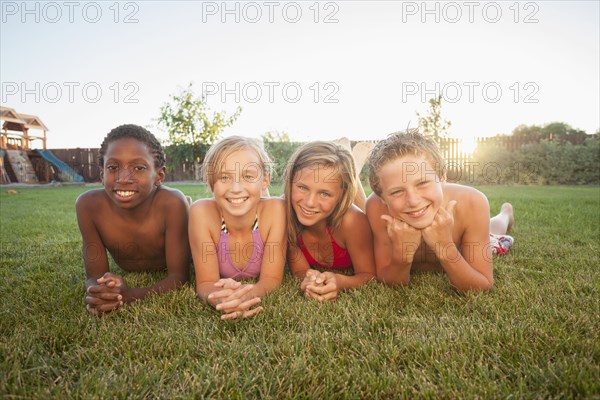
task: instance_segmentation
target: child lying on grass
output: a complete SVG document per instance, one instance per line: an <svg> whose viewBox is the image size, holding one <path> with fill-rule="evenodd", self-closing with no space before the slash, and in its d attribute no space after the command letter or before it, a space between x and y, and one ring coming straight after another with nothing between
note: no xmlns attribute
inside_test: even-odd
<svg viewBox="0 0 600 400"><path fill-rule="evenodd" d="M161 145L153 135L144 128L134 125L122 125L112 130L105 138L100 149L101 178L104 188L91 190L80 195L76 202L76 211L83 242L83 257L87 276L85 301L87 311L94 316L119 310L122 305L143 298L150 292L160 293L175 289L185 283L189 277L190 254L187 231L188 205L186 198L180 191L168 188L162 185L165 174L165 158ZM167 277L151 286L139 288L128 287L121 276L110 273L106 249L119 267L130 272L167 270Z"/></svg>
<svg viewBox="0 0 600 400"><path fill-rule="evenodd" d="M213 145L206 155L203 166L204 178L213 193L213 198L197 200L190 208L189 233L196 278L196 288L198 297L222 313L221 320L236 319L252 317L264 310L258 305L264 297L282 284L286 246L285 239L286 225L284 201L278 198L262 198L270 183L269 160L268 155L256 140L234 135ZM248 284L238 281L256 278L256 283Z"/></svg>
<svg viewBox="0 0 600 400"><path fill-rule="evenodd" d="M317 141L305 144L295 152L287 166L284 183L284 189L288 219L288 264L293 274L302 281L299 287L306 297L320 301L335 300L341 290L359 287L375 277L372 235L366 215L363 213L365 198L358 176L369 150L368 143L360 143L356 145L364 157L354 159L349 149L349 140L346 146L330 142ZM353 275L341 274L340 271L354 271ZM323 273L313 267L324 269Z"/></svg>
<svg viewBox="0 0 600 400"><path fill-rule="evenodd" d="M369 159L369 181L374 193L368 198L366 208L369 221L373 231L375 258L378 280L391 285L409 283L411 270L424 270L443 271L448 275L451 285L461 292L472 290L490 290L493 284L492 252L504 253L512 243L512 238L504 235L510 232L514 220L512 207L508 202L503 205L500 213L490 221L488 201L484 194L471 187L446 182L445 165L438 147L432 139L413 131L393 134L375 146Z"/></svg>

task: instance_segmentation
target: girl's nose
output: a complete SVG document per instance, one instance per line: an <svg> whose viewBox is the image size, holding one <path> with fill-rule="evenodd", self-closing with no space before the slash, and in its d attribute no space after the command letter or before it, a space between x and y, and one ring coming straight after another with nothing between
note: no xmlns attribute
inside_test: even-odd
<svg viewBox="0 0 600 400"><path fill-rule="evenodd" d="M240 181L241 177L236 177L235 179L234 177L231 187L231 191L234 192L240 192L242 189L242 182Z"/></svg>
<svg viewBox="0 0 600 400"><path fill-rule="evenodd" d="M309 207L311 207L315 205L316 201L316 194L312 193L309 193L306 198L306 205Z"/></svg>

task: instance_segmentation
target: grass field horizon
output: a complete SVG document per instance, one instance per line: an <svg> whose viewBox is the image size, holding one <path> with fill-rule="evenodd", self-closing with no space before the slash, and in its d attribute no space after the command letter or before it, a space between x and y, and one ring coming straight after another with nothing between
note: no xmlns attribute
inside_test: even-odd
<svg viewBox="0 0 600 400"><path fill-rule="evenodd" d="M193 282L173 292L128 305L122 313L97 319L86 314L83 303L85 276L81 254L81 241L74 210L75 198L90 187L59 187L17 188L17 196L0 191L0 296L0 398L403 398L600 398L600 269L600 187L551 186L477 186L488 197L492 214L507 200L515 206L515 245L508 255L494 258L494 288L488 293L456 294L443 274L414 274L409 287L395 289L373 282L357 290L342 293L335 303L318 304L301 296L297 283L288 272L281 288L263 300L264 312L247 321L221 322L216 312L196 298ZM123 274L130 286L151 284L162 274L126 274L112 263L111 270ZM203 186L169 184L195 199L209 195ZM270 194L279 195L282 189L274 185Z"/></svg>

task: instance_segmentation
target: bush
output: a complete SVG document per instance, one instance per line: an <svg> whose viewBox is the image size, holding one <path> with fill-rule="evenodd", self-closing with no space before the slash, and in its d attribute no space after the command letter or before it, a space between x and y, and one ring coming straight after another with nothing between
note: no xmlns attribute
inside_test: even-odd
<svg viewBox="0 0 600 400"><path fill-rule="evenodd" d="M273 162L271 181L274 183L280 183L282 182L285 169L294 152L304 143L289 141L288 135L284 133L268 133L262 136L263 138L265 149L271 158Z"/></svg>
<svg viewBox="0 0 600 400"><path fill-rule="evenodd" d="M513 152L504 149L498 148L491 144L481 146L475 151L472 171L464 168L458 180L474 184L572 184L600 184L600 138L595 136L587 139L582 145L574 145L569 142L559 142L544 140L537 143L528 144Z"/></svg>

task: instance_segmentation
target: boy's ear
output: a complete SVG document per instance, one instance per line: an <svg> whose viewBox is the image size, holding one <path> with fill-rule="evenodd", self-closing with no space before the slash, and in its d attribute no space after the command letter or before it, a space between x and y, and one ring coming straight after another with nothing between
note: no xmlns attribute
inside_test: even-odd
<svg viewBox="0 0 600 400"><path fill-rule="evenodd" d="M104 168L101 167L99 173L100 181L103 185L104 183Z"/></svg>
<svg viewBox="0 0 600 400"><path fill-rule="evenodd" d="M163 166L157 169L157 176L155 182L155 186L160 186L163 182L166 176L166 168L167 167Z"/></svg>

